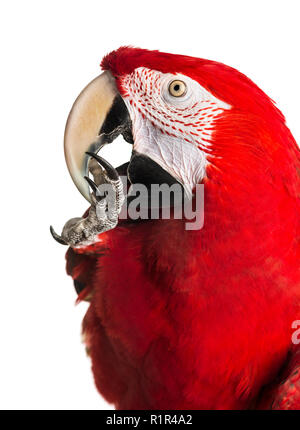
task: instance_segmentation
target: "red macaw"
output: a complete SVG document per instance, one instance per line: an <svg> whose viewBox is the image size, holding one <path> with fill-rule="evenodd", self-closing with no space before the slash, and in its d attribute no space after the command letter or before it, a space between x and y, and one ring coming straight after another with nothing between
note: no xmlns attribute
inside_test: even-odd
<svg viewBox="0 0 300 430"><path fill-rule="evenodd" d="M232 68L214 61L128 47L122 47L104 57L101 64L104 72L87 86L75 102L67 123L65 138L65 151L68 168L77 187L92 205L85 217L72 219L65 226L61 236L51 231L59 242L71 245L67 253L67 273L72 276L80 300L90 300L90 305L83 322L83 330L97 388L107 401L122 409L300 409L300 349L292 338L300 316L300 162L299 149L280 112L269 97L244 75ZM204 184L204 226L197 230L186 230L185 219L118 220L125 196L119 174L126 172L130 183L181 183L193 199L196 184ZM130 163L115 169L95 153L120 134L134 146ZM99 183L106 183L115 190L115 201L109 211L107 197L96 198ZM89 171L93 173L95 182L87 177Z"/></svg>

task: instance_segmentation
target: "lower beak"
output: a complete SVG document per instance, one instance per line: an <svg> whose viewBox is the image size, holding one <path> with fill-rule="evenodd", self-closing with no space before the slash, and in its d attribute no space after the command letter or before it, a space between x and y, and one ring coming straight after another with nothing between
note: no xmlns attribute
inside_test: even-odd
<svg viewBox="0 0 300 430"><path fill-rule="evenodd" d="M89 83L77 98L70 112L65 129L64 144L65 156L68 169L73 180L76 186L83 196L91 202L89 186L83 176L88 176L90 156L86 152L97 153L104 145L113 141L119 134L123 134L124 138L132 144L131 125L130 117L124 102L118 92L115 79L109 71L106 71Z"/></svg>

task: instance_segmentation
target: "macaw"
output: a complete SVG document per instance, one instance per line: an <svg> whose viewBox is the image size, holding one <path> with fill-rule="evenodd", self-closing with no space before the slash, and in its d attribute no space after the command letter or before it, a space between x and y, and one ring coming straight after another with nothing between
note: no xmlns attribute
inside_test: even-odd
<svg viewBox="0 0 300 430"><path fill-rule="evenodd" d="M103 72L84 89L75 102L68 118L65 134L65 155L68 169L78 189L91 203L89 211L81 218L74 218L66 223L60 237L51 227L52 234L59 242L70 246L67 252L67 273L72 276L79 300L88 300L90 304L83 322L83 332L96 386L103 397L118 409L300 409L300 348L295 329L300 321L300 158L299 149L281 113L272 100L246 76L231 67L214 61L130 47L122 47L105 56L101 63ZM185 219L118 219L126 197L120 175L126 175L129 184L180 183L193 201L197 185L204 185L204 223L202 228L193 231L185 228ZM117 169L97 154L103 145L111 142L120 135L133 146L131 160ZM113 202L109 205L107 194L97 196L97 188L103 182L114 190Z"/></svg>

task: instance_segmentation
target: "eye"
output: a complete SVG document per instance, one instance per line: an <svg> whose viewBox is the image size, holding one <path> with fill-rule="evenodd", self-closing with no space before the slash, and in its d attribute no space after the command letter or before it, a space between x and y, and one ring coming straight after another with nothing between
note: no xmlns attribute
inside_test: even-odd
<svg viewBox="0 0 300 430"><path fill-rule="evenodd" d="M175 80L170 83L168 88L170 95L172 95L174 97L180 97L186 94L186 85L183 81L179 80Z"/></svg>

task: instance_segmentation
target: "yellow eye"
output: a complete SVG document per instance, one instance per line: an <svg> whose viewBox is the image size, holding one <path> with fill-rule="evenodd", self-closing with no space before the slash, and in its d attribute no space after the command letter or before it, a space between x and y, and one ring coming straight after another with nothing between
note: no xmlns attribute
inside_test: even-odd
<svg viewBox="0 0 300 430"><path fill-rule="evenodd" d="M180 97L186 94L186 85L183 81L179 80L174 80L169 84L169 88L168 89L170 94L174 97Z"/></svg>

